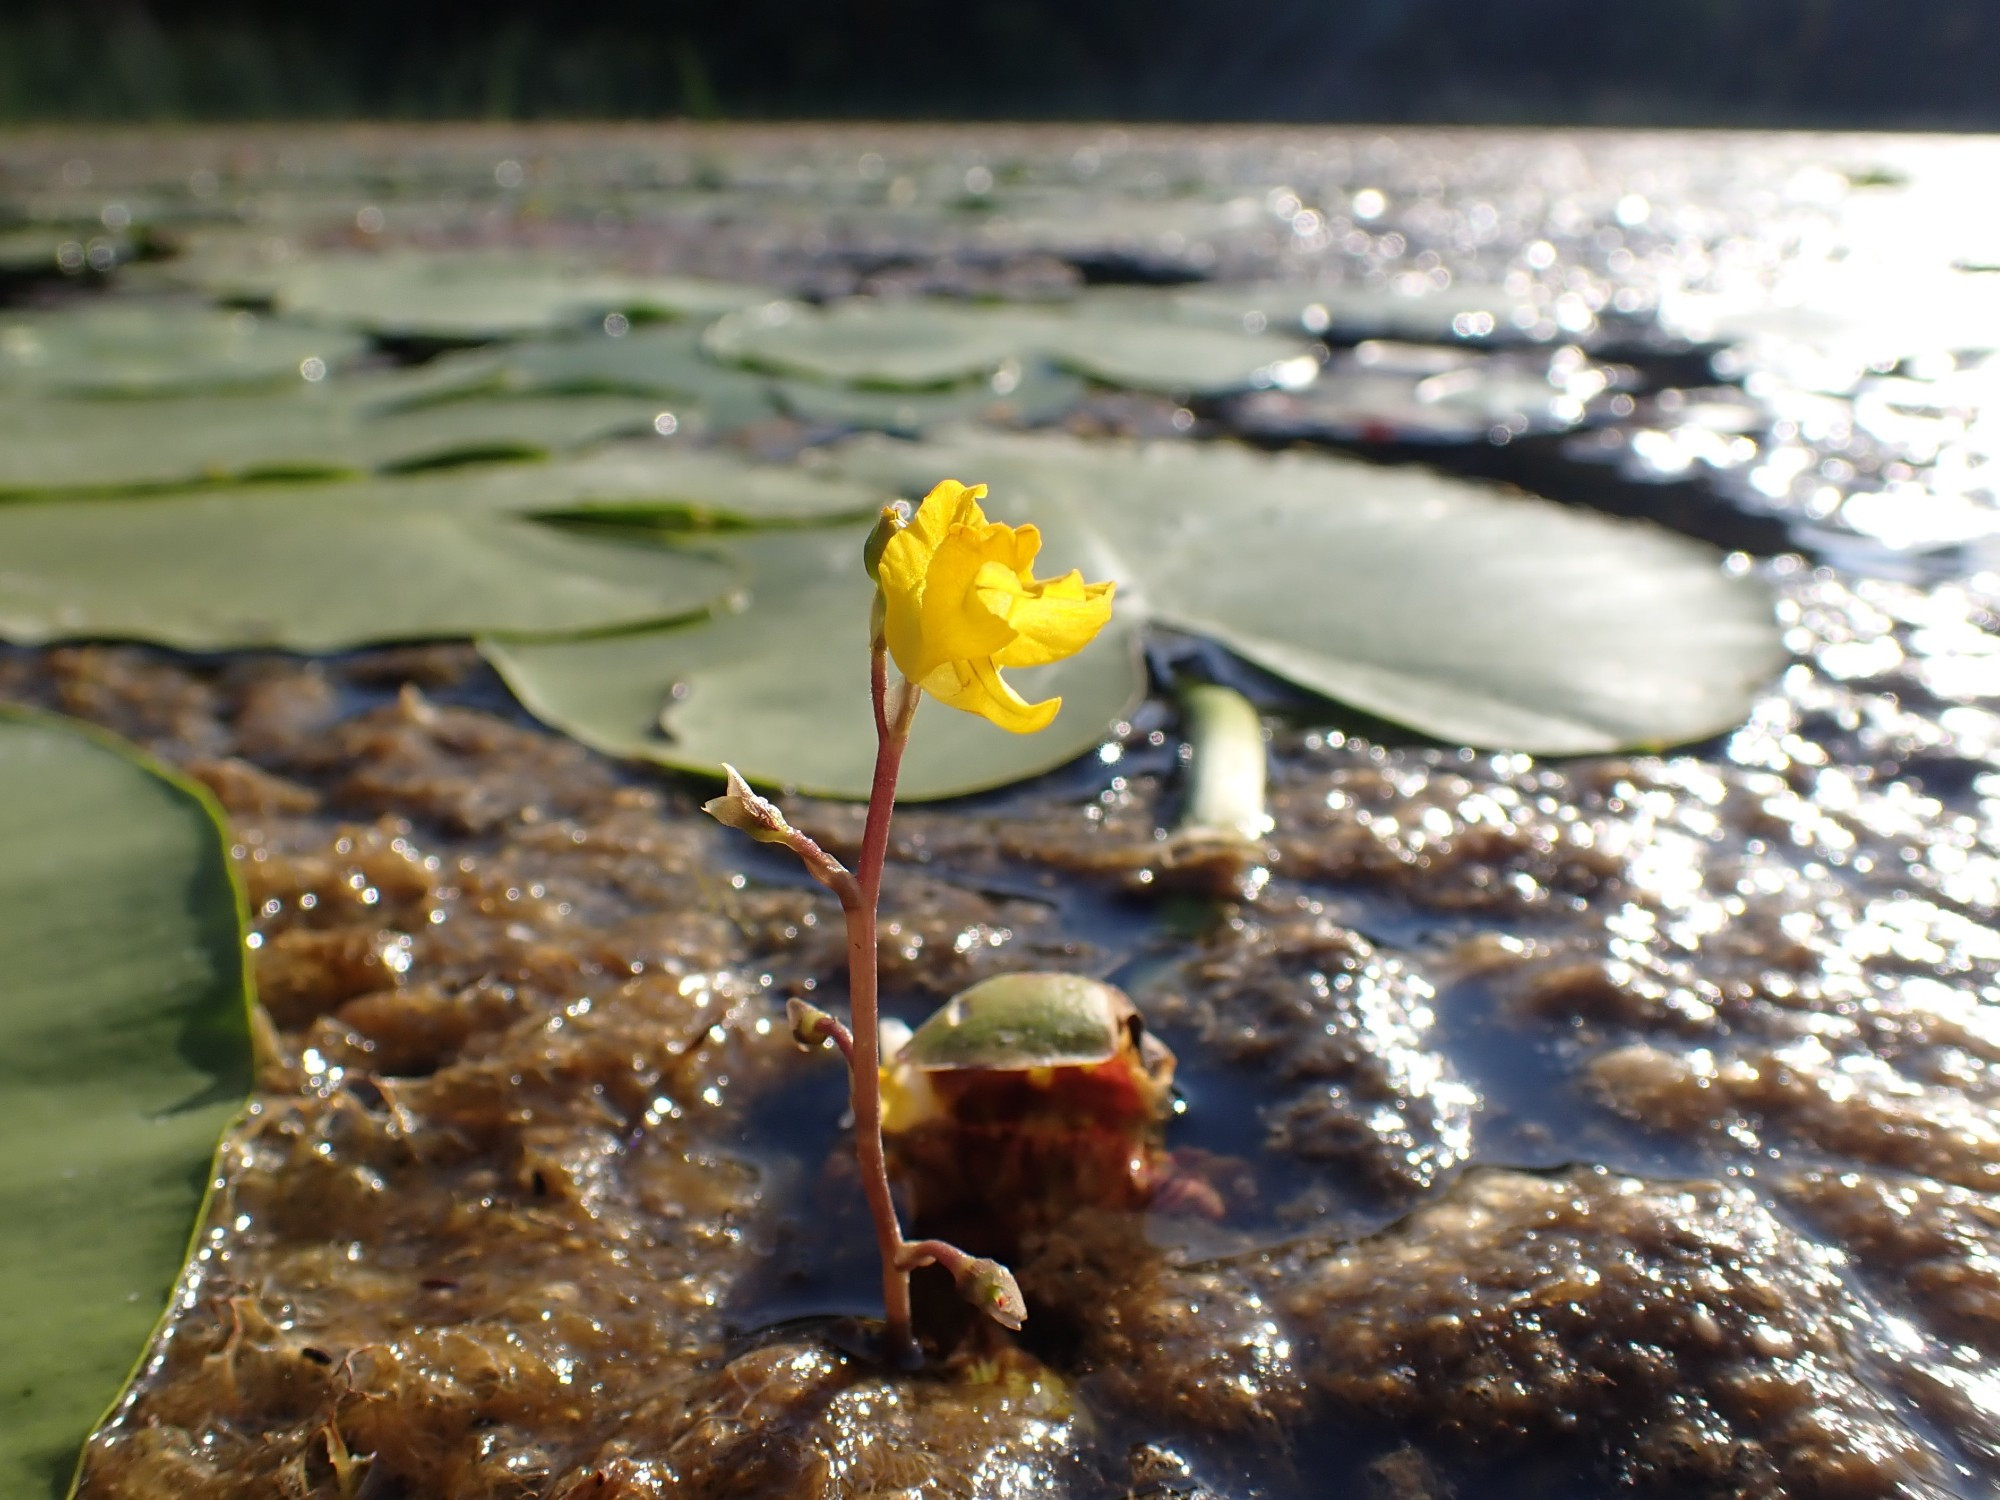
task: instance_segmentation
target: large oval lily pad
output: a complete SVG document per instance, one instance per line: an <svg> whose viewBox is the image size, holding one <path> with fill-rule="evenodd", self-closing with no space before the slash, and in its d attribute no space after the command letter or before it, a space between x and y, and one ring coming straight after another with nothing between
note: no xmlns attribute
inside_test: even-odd
<svg viewBox="0 0 2000 1500"><path fill-rule="evenodd" d="M379 376L271 393L113 401L0 395L0 495L174 487L275 475L331 475L423 466L480 458L534 458L654 427L661 404L631 396L411 399L416 392L431 397L431 384Z"/></svg>
<svg viewBox="0 0 2000 1500"><path fill-rule="evenodd" d="M82 502L20 502L0 507L0 636L26 643L81 637L135 638L201 650L267 646L326 651L379 641L464 637L491 630L548 631L597 630L687 616L727 593L737 580L726 564L688 552L636 547L575 536L516 517L471 508L419 507L331 488L272 495L244 492Z"/></svg>
<svg viewBox="0 0 2000 1500"><path fill-rule="evenodd" d="M614 311L665 316L711 316L770 297L768 289L681 277L625 275L556 256L511 250L450 254L416 251L306 257L266 267L215 267L193 271L214 291L240 298L265 300L301 319L358 328L386 337L479 341L536 334L574 326Z"/></svg>
<svg viewBox="0 0 2000 1500"><path fill-rule="evenodd" d="M324 378L328 371L355 358L367 346L361 338L338 331L292 324L243 310L227 311L179 303L134 300L109 302L57 312L0 316L0 387L52 393L126 397L185 394Z"/></svg>
<svg viewBox="0 0 2000 1500"><path fill-rule="evenodd" d="M115 1397L144 1348L184 1258L220 1131L245 1100L251 1074L242 907L214 807L203 794L100 735L54 720L0 710L0 957L7 979L0 991L0 1328L0 1492L21 1498L63 1493L81 1441Z"/></svg>
<svg viewBox="0 0 2000 1500"><path fill-rule="evenodd" d="M714 771L727 759L754 780L835 796L861 796L869 784L875 751L868 687L867 620L872 586L859 563L866 524L744 536L728 544L749 579L736 608L703 623L579 640L483 639L480 647L532 713L599 750L699 771ZM900 783L904 797L921 800L1003 785L1062 764L1101 742L1109 724L1132 709L1145 686L1135 622L1127 616L1077 658L1017 675L1023 691L1037 697L1060 693L1065 705L1052 728L1034 736L1013 736L975 717L930 705L920 714Z"/></svg>
<svg viewBox="0 0 2000 1500"><path fill-rule="evenodd" d="M938 301L844 302L823 311L780 301L720 318L705 334L705 346L714 357L758 369L849 385L914 390L985 380L1005 364L1047 360L1110 384L1149 390L1218 393L1281 382L1290 371L1308 381L1317 362L1309 345L1292 338L1173 320L1173 305L1162 296L1136 294L1079 298L1059 310L1029 305L970 306Z"/></svg>
<svg viewBox="0 0 2000 1500"><path fill-rule="evenodd" d="M1053 731L1011 737L960 714L927 712L912 743L904 787L913 798L969 791L1028 776L1089 748L1144 689L1136 632L1151 621L1210 637L1292 682L1453 743L1575 754L1693 740L1737 722L1782 656L1768 598L1754 583L1726 577L1710 549L1651 527L1614 521L1433 473L1317 456L1270 457L1239 448L1089 444L1059 437L980 437L931 446L862 441L834 458L834 472L888 494L919 495L941 476L988 482L993 515L1042 526L1044 565L1121 583L1113 630L1075 659L1024 678L1023 692L1068 699ZM863 526L750 540L740 544L751 579L746 609L710 623L591 642L486 642L486 650L528 706L558 727L604 749L696 768L730 760L761 781L850 796L865 794L873 750L861 646L869 588L856 563Z"/></svg>

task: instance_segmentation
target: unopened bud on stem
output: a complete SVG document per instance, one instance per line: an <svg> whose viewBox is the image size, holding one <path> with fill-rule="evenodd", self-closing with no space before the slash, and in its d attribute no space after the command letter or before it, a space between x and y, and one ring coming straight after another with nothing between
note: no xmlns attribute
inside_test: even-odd
<svg viewBox="0 0 2000 1500"><path fill-rule="evenodd" d="M956 1279L959 1292L970 1304L1004 1327L1013 1330L1021 1329L1027 1314L1024 1298L1011 1272L1003 1265L991 1259L977 1258L965 1261L957 1270Z"/></svg>
<svg viewBox="0 0 2000 1500"><path fill-rule="evenodd" d="M832 1034L833 1018L825 1012L794 996L787 1001L787 1017L794 1038L801 1048L814 1049L826 1044Z"/></svg>
<svg viewBox="0 0 2000 1500"><path fill-rule="evenodd" d="M746 833L761 842L784 844L791 842L793 831L778 808L753 790L734 767L724 763L728 787L726 794L703 804L703 810L718 821Z"/></svg>
<svg viewBox="0 0 2000 1500"><path fill-rule="evenodd" d="M1028 1315L1024 1298L1012 1273L998 1261L972 1256L947 1242L934 1239L905 1243L898 1254L897 1268L906 1272L928 1264L938 1264L953 1277L960 1295L972 1306L1009 1330L1019 1330Z"/></svg>
<svg viewBox="0 0 2000 1500"><path fill-rule="evenodd" d="M864 544L864 567L871 580L878 577L880 561L889 540L904 528L908 521L908 509L900 503L883 507L874 526Z"/></svg>

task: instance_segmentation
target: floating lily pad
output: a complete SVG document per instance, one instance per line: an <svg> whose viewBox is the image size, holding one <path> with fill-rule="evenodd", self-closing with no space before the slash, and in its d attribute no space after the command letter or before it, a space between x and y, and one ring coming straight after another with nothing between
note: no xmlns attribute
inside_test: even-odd
<svg viewBox="0 0 2000 1500"><path fill-rule="evenodd" d="M124 396L183 394L324 378L329 370L353 359L366 345L357 336L297 325L243 311L137 300L99 303L54 313L0 315L0 387L49 393Z"/></svg>
<svg viewBox="0 0 2000 1500"><path fill-rule="evenodd" d="M486 458L531 458L653 428L661 404L634 397L604 397L430 400L410 405L417 383L396 377L358 377L274 393L119 401L0 395L0 495L164 487L274 475L341 474Z"/></svg>
<svg viewBox="0 0 2000 1500"><path fill-rule="evenodd" d="M751 368L843 384L914 390L985 380L1004 363L1032 347L1047 321L1046 315L1030 310L987 311L943 302L852 300L822 311L792 302L770 302L717 320L704 335L705 348L716 358Z"/></svg>
<svg viewBox="0 0 2000 1500"><path fill-rule="evenodd" d="M1324 285L1277 283L1240 287L1203 287L1177 293L1173 299L1178 315L1193 321L1258 330L1293 330L1340 339L1391 338L1434 341L1518 336L1522 320L1535 321L1535 303L1496 286L1456 283L1441 288L1421 279L1407 288L1362 286L1342 283Z"/></svg>
<svg viewBox="0 0 2000 1500"><path fill-rule="evenodd" d="M216 810L205 796L102 735L49 719L0 710L0 956L7 978L0 996L0 1327L0 1493L24 1497L61 1494L84 1437L117 1395L149 1339L185 1257L219 1134L244 1101L251 1079L243 916Z"/></svg>
<svg viewBox="0 0 2000 1500"><path fill-rule="evenodd" d="M1035 360L1023 364L1009 360L986 380L944 390L906 391L828 385L805 380L773 380L772 393L787 413L809 423L913 436L935 429L978 421L1027 426L1055 421L1082 404L1089 391L1078 377Z"/></svg>
<svg viewBox="0 0 2000 1500"><path fill-rule="evenodd" d="M679 277L623 275L553 256L501 251L453 254L407 251L306 257L262 268L224 268L207 279L211 290L245 299L266 300L299 318L363 329L382 336L480 341L537 334L574 326L613 313L707 317L770 298L767 289Z"/></svg>
<svg viewBox="0 0 2000 1500"><path fill-rule="evenodd" d="M1329 456L1263 455L1232 447L1132 446L994 435L922 448L864 441L842 456L840 472L913 494L945 474L989 482L1000 515L1039 522L1050 561L1121 581L1120 610L1216 640L1290 681L1447 741L1550 753L1584 753L1697 739L1736 722L1782 657L1769 599L1758 585L1724 577L1712 550L1653 527L1615 521L1420 469L1384 468Z"/></svg>
<svg viewBox="0 0 2000 1500"><path fill-rule="evenodd" d="M1709 549L1653 528L1612 521L1423 471L1384 469L1331 457L1270 457L1232 448L1136 447L997 435L926 447L863 441L837 457L833 472L891 494L919 495L941 476L988 481L993 515L1042 526L1045 569L1072 567L1121 583L1113 629L1074 659L1023 678L1023 693L1067 699L1054 731L1009 737L966 715L929 711L913 743L904 786L917 798L975 790L1032 775L1089 748L1144 690L1136 633L1149 621L1207 636L1293 682L1450 742L1571 754L1697 739L1737 721L1781 657L1769 600L1754 584L1725 577ZM530 709L574 736L612 752L710 770L726 758L757 780L853 797L865 794L873 755L861 637L870 590L855 561L863 526L740 542L750 582L744 610L701 625L584 642L485 642L486 651Z"/></svg>
<svg viewBox="0 0 2000 1500"><path fill-rule="evenodd" d="M532 713L605 752L711 773L726 759L754 780L837 796L862 795L872 774L874 744L868 687L867 619L872 586L860 564L864 525L745 536L728 547L748 575L741 608L700 624L574 641L481 640L481 648ZM1030 697L1061 694L1065 705L1051 729L1032 736L1013 736L976 717L931 705L920 712L902 776L901 794L913 801L1002 785L1062 764L1101 742L1109 724L1131 710L1145 687L1135 622L1122 618L1079 657L1015 676Z"/></svg>
<svg viewBox="0 0 2000 1500"><path fill-rule="evenodd" d="M915 390L985 381L1004 366L1049 360L1108 383L1143 389L1216 393L1282 382L1281 368L1309 381L1316 366L1311 347L1298 340L1171 320L1172 305L1161 296L1083 297L1055 312L1040 306L971 306L935 301L845 302L822 311L791 303L771 303L717 320L704 339L715 357L759 369L846 385Z"/></svg>
<svg viewBox="0 0 2000 1500"><path fill-rule="evenodd" d="M519 344L493 355L503 387L517 392L548 394L626 394L656 396L668 402L695 402L715 429L735 428L770 418L775 409L767 380L706 356L702 351L700 329L681 326L651 327L640 326L615 337L601 330L572 338Z"/></svg>
<svg viewBox="0 0 2000 1500"><path fill-rule="evenodd" d="M1236 399L1229 416L1235 431L1271 437L1390 443L1460 443L1564 431L1582 424L1592 413L1591 402L1625 378L1618 369L1591 364L1570 347L1551 357L1543 350L1497 353L1473 349L1399 345L1369 341L1334 359L1319 380L1303 391L1258 391Z"/></svg>
<svg viewBox="0 0 2000 1500"><path fill-rule="evenodd" d="M273 495L245 491L85 502L20 502L0 507L0 636L27 644L67 638L131 638L202 650L272 646L303 650L332 650L378 641L467 637L483 631L562 632L619 627L690 615L728 592L737 580L727 565L705 557L579 537L509 515L413 506L332 487Z"/></svg>

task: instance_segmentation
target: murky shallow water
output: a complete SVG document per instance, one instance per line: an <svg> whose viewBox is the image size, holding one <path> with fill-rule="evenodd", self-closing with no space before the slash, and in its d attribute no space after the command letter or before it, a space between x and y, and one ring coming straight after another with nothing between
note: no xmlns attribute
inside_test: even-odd
<svg viewBox="0 0 2000 1500"><path fill-rule="evenodd" d="M840 1075L782 1036L785 995L839 996L841 936L829 901L696 818L687 788L597 759L528 724L464 651L378 652L327 664L84 648L0 657L0 690L104 722L202 775L230 807L258 914L258 982L279 1034L256 1111L228 1149L215 1225L140 1390L93 1446L88 1495L1444 1494L1986 1495L2000 1475L2000 742L1991 276L1991 144L1860 139L1311 134L880 136L807 135L455 137L428 150L535 164L553 206L438 198L439 233L467 241L605 241L627 256L813 290L1014 289L1083 277L1244 284L1309 270L1385 291L1412 277L1499 290L1518 319L1508 328L1341 330L1323 388L1205 405L1101 394L1070 422L1081 429L1328 442L1486 476L1713 539L1774 585L1795 661L1739 731L1674 755L1552 763L1401 743L1221 661L1271 714L1275 824L1255 893L1230 902L1169 887L1156 838L1177 798L1174 710L1156 698L1101 757L1007 794L902 815L885 906L884 990L905 1019L999 968L1074 968L1124 983L1180 1056L1188 1107L1168 1139L1218 1185L1224 1220L1085 1214L1035 1234L1017 1259L1034 1314L1017 1347L965 1329L938 1303L939 1360L921 1380L885 1377L854 1350L875 1274L839 1127ZM336 197L416 152L371 134L301 152L292 190ZM188 180L251 142L91 143L93 172ZM1012 162L1054 205L966 226L917 209ZM87 147L57 139L9 146L11 180L59 181ZM857 835L853 810L823 805L794 818L837 849ZM1074 189L1109 172L1127 213L1090 218ZM817 435L779 423L736 440L781 453ZM613 224L578 210L617 189ZM868 210L828 214L846 183Z"/></svg>

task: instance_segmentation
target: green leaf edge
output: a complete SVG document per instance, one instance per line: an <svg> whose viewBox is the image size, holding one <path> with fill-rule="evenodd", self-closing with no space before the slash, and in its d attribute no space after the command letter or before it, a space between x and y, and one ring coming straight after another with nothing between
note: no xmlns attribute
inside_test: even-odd
<svg viewBox="0 0 2000 1500"><path fill-rule="evenodd" d="M95 724L19 704L0 703L0 721L39 725L83 738L160 780L192 801L206 816L213 831L236 909L242 1004L242 1034L245 1045L245 1074L255 1078L255 1057L252 1042L256 997L253 960L246 939L249 929L249 901L243 875L231 855L227 815L208 787L152 756L133 743ZM212 1207L223 1146L251 1100L247 1097L211 1152L204 1190L166 1300L124 1377L103 1411L78 1438L78 1452L69 1485L65 1491L66 1500L75 1500L82 1482L90 1437L119 1409L171 1316L175 1294L197 1249Z"/></svg>

